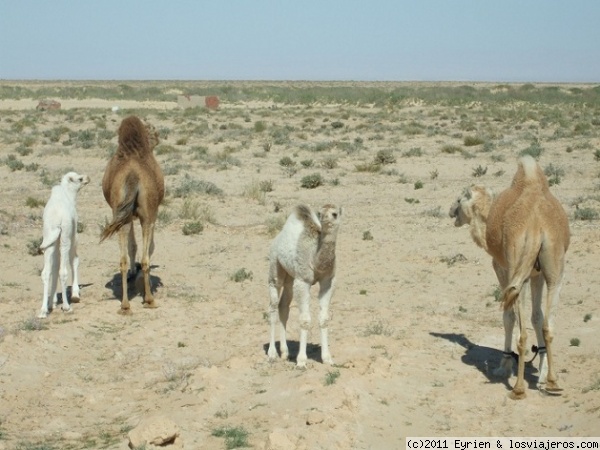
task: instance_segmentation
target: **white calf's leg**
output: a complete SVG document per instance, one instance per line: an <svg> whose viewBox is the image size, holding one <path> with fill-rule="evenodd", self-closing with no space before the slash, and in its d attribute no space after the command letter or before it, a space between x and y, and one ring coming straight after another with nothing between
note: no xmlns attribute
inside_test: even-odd
<svg viewBox="0 0 600 450"><path fill-rule="evenodd" d="M310 285L302 280L296 279L294 282L294 296L298 299L300 328L301 328L300 337L299 352L297 356L297 367L302 368L306 367L307 359L307 351L308 331L310 327L311 320L310 313Z"/></svg>
<svg viewBox="0 0 600 450"><path fill-rule="evenodd" d="M270 359L274 359L278 356L276 348L275 339L275 331L277 322L279 322L278 305L279 307L279 294L280 288L273 282L269 282L269 289L270 299L269 308L270 330L270 340L267 354Z"/></svg>
<svg viewBox="0 0 600 450"><path fill-rule="evenodd" d="M71 257L72 277L73 281L72 282L72 288L71 303L78 303L80 300L80 291L78 275L79 262L79 258L77 253L77 249L76 242L74 242L71 248Z"/></svg>
<svg viewBox="0 0 600 450"><path fill-rule="evenodd" d="M324 280L319 283L319 294L320 312L319 321L321 336L321 356L323 363L333 365L333 360L329 350L328 339L328 323L330 318L329 313L329 307L335 286L335 278L334 278Z"/></svg>
<svg viewBox="0 0 600 450"><path fill-rule="evenodd" d="M293 278L287 276L284 282L278 307L280 326L280 346L281 358L286 361L289 357L289 351L287 343L287 323L289 318L290 306L293 296Z"/></svg>
<svg viewBox="0 0 600 450"><path fill-rule="evenodd" d="M69 273L70 258L71 252L71 245L69 239L61 240L60 253L61 260L60 261L59 278L60 278L62 293L62 304L61 309L65 312L72 311L68 299L67 292Z"/></svg>
<svg viewBox="0 0 600 450"><path fill-rule="evenodd" d="M49 299L51 295L54 301L56 294L56 290L57 260L58 252L57 254L56 242L48 247L44 252L44 266L41 275L43 283L43 293L42 304L38 318L46 318L49 311Z"/></svg>

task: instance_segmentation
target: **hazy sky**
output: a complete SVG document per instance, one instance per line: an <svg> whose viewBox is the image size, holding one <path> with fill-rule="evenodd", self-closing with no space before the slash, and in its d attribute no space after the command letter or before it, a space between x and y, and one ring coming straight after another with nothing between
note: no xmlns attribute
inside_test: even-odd
<svg viewBox="0 0 600 450"><path fill-rule="evenodd" d="M163 79L238 80L398 80L600 82L600 0L211 0L130 1L126 0L0 0L0 79Z"/></svg>

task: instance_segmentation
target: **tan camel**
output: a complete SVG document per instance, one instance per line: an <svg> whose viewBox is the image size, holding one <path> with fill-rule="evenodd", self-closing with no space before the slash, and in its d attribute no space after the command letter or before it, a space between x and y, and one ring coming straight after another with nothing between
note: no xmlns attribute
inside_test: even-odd
<svg viewBox="0 0 600 450"><path fill-rule="evenodd" d="M150 284L150 260L154 247L154 229L159 206L164 196L164 177L162 171L153 154L153 148L158 142L158 136L136 116L129 116L122 121L118 134L118 150L108 163L102 182L104 197L113 210L113 221L102 231L101 242L118 231L120 248L120 269L122 277L122 299L120 313L129 315L130 307L127 291L128 268L132 276L137 272L135 262L137 247L134 232L133 221L138 217L142 230L142 246L141 265L144 281L144 306L150 308L156 307Z"/></svg>
<svg viewBox="0 0 600 450"><path fill-rule="evenodd" d="M302 368L306 367L308 330L310 326L310 287L318 282L320 310L319 321L321 333L321 360L327 364L334 364L329 350L328 337L329 307L335 286L335 278L336 260L335 251L337 235L341 219L342 209L329 204L323 206L318 214L305 205L298 205L288 218L283 228L272 243L269 258L269 275L268 280L270 296L269 308L271 329L268 356L271 360L277 358L277 351L275 345L275 329L278 321L280 325L280 342L281 358L287 360L289 353L286 338L286 328L292 299L296 294L299 303L301 331L297 367Z"/></svg>
<svg viewBox="0 0 600 450"><path fill-rule="evenodd" d="M511 349L514 324L517 318L519 326L517 381L510 395L516 399L525 397L524 368L527 336L523 318L522 306L519 297L523 287L530 282L532 299L532 313L531 320L537 336L540 359L539 376L538 380L539 386L549 392L560 392L554 367L552 343L553 339L554 314L563 280L565 257L570 238L568 219L563 207L550 191L547 180L541 168L531 156L520 158L518 168L510 187L494 198L490 190L477 186L467 189L450 208L450 217L455 218L455 226L470 224L472 237L476 244L485 249L493 257L493 266L502 289L503 320L505 331L504 355L500 367L493 373L507 377L512 374L513 354ZM544 311L542 311L542 297L544 282L547 286L547 298Z"/></svg>

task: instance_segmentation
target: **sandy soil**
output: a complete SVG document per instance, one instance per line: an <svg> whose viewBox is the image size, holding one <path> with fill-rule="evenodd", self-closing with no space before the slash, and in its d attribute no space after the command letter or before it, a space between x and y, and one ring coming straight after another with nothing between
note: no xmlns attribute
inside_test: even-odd
<svg viewBox="0 0 600 450"><path fill-rule="evenodd" d="M0 245L0 448L127 448L127 432L145 417L160 413L179 425L185 449L225 448L224 438L211 435L219 427L244 427L251 448L323 449L403 449L405 436L595 436L600 428L598 297L599 222L574 220L574 199L594 193L599 167L590 148L578 148L579 137L550 139L555 129L535 122L494 124L500 133L492 153L469 147L473 159L440 151L445 144L461 145L468 132L461 130L456 109L418 104L389 111L376 108L244 105L190 116L168 104L126 105L117 113L111 111L112 102L64 103L68 112L35 112L32 103L1 101L0 106L0 157L3 162L28 134L36 136L31 153L17 158L39 169L11 171L9 164L0 164ZM517 153L528 146L534 133L545 150L539 162L564 167L562 182L550 188L565 206L571 220L572 242L567 259L567 274L556 316L556 361L564 394L555 398L536 391L536 364L527 367L528 398L514 402L507 397L515 378L495 379L490 372L500 361L503 339L501 311L492 293L497 285L489 257L471 241L468 229L456 229L446 211L463 187L478 181L498 191L508 185L515 171ZM71 130L98 130L98 122L115 132L130 107L157 127L171 130L158 159L165 169L168 194L157 230L152 275L159 309L143 309L140 295L133 297L131 317L118 316L120 291L117 238L99 244L99 231L111 214L101 192L101 178L116 135L103 147L81 148L47 140L42 132L64 125ZM344 206L344 217L338 241L338 286L333 299L329 342L336 366L325 366L320 360L317 302L313 300L308 369L297 370L293 361L267 361L267 255L272 236L268 224L282 220L300 201L316 207L330 202ZM85 229L79 234L81 301L70 315L57 310L42 322L34 319L41 305L43 257L28 255L28 244L41 237L41 213L51 190L42 173L55 181L70 168L89 175L93 181L80 192L77 211ZM183 235L185 200L174 195L186 175L214 183L225 192L221 197L194 192L187 200L212 217L200 235ZM358 172L355 165L368 163L383 149L392 149L396 159L379 173ZM209 155L228 153L237 160L225 165L195 158L193 146L206 146ZM298 311L294 304L288 326L292 357L299 346ZM314 190L301 188L301 178L318 171L327 182ZM274 189L262 198L249 195L251 185L270 180ZM285 143L265 146L286 125L292 128ZM241 267L252 272L252 278L239 283L230 279ZM286 155L298 162L294 175L278 163ZM416 120L425 127L422 133L407 133L403 127ZM15 135L14 123L29 118L34 122ZM320 165L328 157L337 159L337 167L328 170ZM471 175L478 164L489 169L481 179ZM423 156L403 157L405 151L420 147ZM258 120L268 124L264 133L252 128ZM586 141L595 149L600 145L597 133ZM476 104L466 113L481 121ZM26 207L28 197L41 201L41 206ZM363 140L358 151L347 151L347 146ZM299 162L314 159L314 167L304 168ZM320 143L330 143L323 152L314 149ZM332 128L332 121L344 122L344 128ZM536 343L528 322L529 343Z"/></svg>

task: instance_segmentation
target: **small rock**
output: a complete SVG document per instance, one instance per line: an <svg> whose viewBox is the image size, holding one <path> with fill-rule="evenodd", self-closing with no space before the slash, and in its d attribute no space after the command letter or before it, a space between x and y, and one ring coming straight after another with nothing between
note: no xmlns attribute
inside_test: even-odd
<svg viewBox="0 0 600 450"><path fill-rule="evenodd" d="M313 411L310 411L307 417L306 422L307 425L311 425L318 424L324 422L325 418L325 414L321 412L316 410L311 410Z"/></svg>
<svg viewBox="0 0 600 450"><path fill-rule="evenodd" d="M289 438L284 430L275 430L269 434L264 446L264 450L293 450L297 448L293 441Z"/></svg>
<svg viewBox="0 0 600 450"><path fill-rule="evenodd" d="M177 439L180 433L178 426L169 419L163 416L151 416L141 420L138 426L131 430L128 434L130 448L135 449L148 444L156 446L161 446L166 448L182 448L181 440Z"/></svg>

